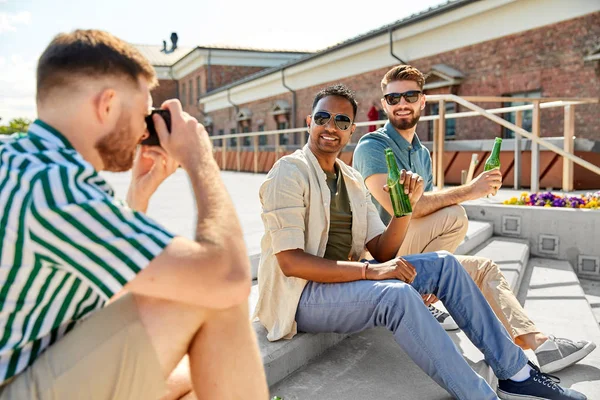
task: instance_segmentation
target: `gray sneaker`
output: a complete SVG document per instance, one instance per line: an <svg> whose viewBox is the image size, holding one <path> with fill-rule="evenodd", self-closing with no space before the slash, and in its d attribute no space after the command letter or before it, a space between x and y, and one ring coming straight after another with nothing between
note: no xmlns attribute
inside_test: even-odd
<svg viewBox="0 0 600 400"><path fill-rule="evenodd" d="M535 350L535 353L542 372L547 373L552 373L563 369L581 360L593 351L597 346L592 342L583 340L575 342L569 339L561 338L557 338L551 335L548 340Z"/></svg>
<svg viewBox="0 0 600 400"><path fill-rule="evenodd" d="M457 330L458 326L452 317L447 313L443 311L432 305L429 305L428 308L430 312L434 317L441 325L447 331Z"/></svg>

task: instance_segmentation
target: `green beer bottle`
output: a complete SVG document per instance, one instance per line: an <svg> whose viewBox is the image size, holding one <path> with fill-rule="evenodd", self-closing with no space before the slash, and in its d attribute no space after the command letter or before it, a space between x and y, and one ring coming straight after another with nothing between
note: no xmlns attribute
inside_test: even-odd
<svg viewBox="0 0 600 400"><path fill-rule="evenodd" d="M499 158L502 139L497 137L495 139L495 143L491 154L486 161L485 165L484 166L484 171L487 171L496 168L500 168L500 158Z"/></svg>
<svg viewBox="0 0 600 400"><path fill-rule="evenodd" d="M502 139L497 137L496 136L493 149L491 154L486 161L484 167L484 171L488 171L496 168L500 168L500 158L499 158ZM496 189L493 195L496 195L497 191Z"/></svg>
<svg viewBox="0 0 600 400"><path fill-rule="evenodd" d="M412 208L408 196L404 191L404 185L399 182L400 176L400 172L398 168L394 154L391 148L387 148L385 151L385 156L388 170L387 185L388 186L394 214L395 217L401 217L412 214Z"/></svg>

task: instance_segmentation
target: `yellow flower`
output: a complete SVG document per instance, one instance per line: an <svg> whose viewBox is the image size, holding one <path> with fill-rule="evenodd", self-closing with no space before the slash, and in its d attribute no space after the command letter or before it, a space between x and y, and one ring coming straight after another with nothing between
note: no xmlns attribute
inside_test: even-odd
<svg viewBox="0 0 600 400"><path fill-rule="evenodd" d="M504 199L503 204L508 205L510 204L509 200L505 200Z"/></svg>
<svg viewBox="0 0 600 400"><path fill-rule="evenodd" d="M527 197L528 195L528 193L526 192L522 192L521 195L521 197Z"/></svg>
<svg viewBox="0 0 600 400"><path fill-rule="evenodd" d="M545 207L551 207L551 205L552 204L548 203L543 206Z"/></svg>
<svg viewBox="0 0 600 400"><path fill-rule="evenodd" d="M512 197L510 200L510 204L517 204L518 200L516 197Z"/></svg>

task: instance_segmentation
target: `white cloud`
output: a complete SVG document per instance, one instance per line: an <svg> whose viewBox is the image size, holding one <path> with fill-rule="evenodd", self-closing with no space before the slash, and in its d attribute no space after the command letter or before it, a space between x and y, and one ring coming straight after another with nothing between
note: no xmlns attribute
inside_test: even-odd
<svg viewBox="0 0 600 400"><path fill-rule="evenodd" d="M36 112L35 103L35 87L36 83L35 76L36 58L24 56L20 54L15 54L8 56L0 57L0 65L2 68L2 74L0 74L0 116L2 119L2 123L16 117L24 117L33 118Z"/></svg>
<svg viewBox="0 0 600 400"><path fill-rule="evenodd" d="M0 33L7 32L12 32L17 31L17 26L22 24L29 25L31 24L31 13L27 11L23 11L15 13L0 12Z"/></svg>

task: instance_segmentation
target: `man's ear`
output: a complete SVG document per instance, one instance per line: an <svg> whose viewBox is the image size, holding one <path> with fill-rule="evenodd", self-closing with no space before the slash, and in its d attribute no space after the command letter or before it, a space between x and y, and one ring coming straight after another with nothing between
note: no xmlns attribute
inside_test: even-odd
<svg viewBox="0 0 600 400"><path fill-rule="evenodd" d="M426 105L426 95L424 94L423 93L421 101L421 105L420 109L423 110L424 110L424 109Z"/></svg>
<svg viewBox="0 0 600 400"><path fill-rule="evenodd" d="M356 126L355 122L354 124L353 122L351 129L351 135L355 132Z"/></svg>
<svg viewBox="0 0 600 400"><path fill-rule="evenodd" d="M96 97L94 104L96 115L99 121L103 124L107 123L109 121L113 118L118 107L118 102L115 90L111 88L107 88L102 90Z"/></svg>
<svg viewBox="0 0 600 400"><path fill-rule="evenodd" d="M309 129L310 127L310 126L312 119L311 115L308 115L306 118L306 124Z"/></svg>

